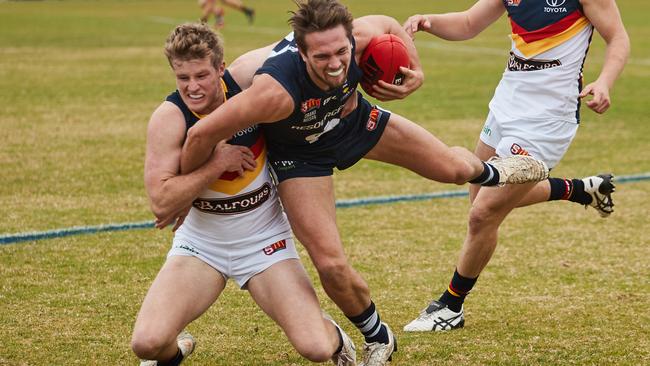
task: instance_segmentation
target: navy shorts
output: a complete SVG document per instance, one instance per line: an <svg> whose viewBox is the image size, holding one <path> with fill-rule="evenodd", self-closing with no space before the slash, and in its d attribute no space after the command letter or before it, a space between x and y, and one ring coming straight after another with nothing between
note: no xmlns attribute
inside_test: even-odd
<svg viewBox="0 0 650 366"><path fill-rule="evenodd" d="M304 145L296 147L276 146L269 145L269 160L275 180L279 183L289 178L331 176L334 168L342 170L350 167L363 158L378 142L389 120L390 112L372 105L360 95L358 105L354 111L342 119L337 128L323 135L322 140L310 145Z"/></svg>

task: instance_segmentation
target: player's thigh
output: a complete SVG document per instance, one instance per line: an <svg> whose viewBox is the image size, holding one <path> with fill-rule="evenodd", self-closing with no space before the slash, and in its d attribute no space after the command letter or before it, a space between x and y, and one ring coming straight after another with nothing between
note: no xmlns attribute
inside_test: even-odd
<svg viewBox="0 0 650 366"><path fill-rule="evenodd" d="M217 271L196 257L175 255L168 258L153 282L144 300L136 321L135 327L136 331L148 332L167 333L175 337L185 326L205 312L215 301L225 286L225 278Z"/></svg>
<svg viewBox="0 0 650 366"><path fill-rule="evenodd" d="M376 160L404 167L428 178L440 181L447 181L449 176L455 175L455 171L459 165L465 164L465 160L452 149L425 129L411 121L399 115L393 113L378 143L365 157L369 159Z"/></svg>
<svg viewBox="0 0 650 366"><path fill-rule="evenodd" d="M325 261L345 258L336 222L335 202L332 176L324 177L305 177L288 179L280 183L278 187L282 203L292 228L297 238L307 250L314 263L318 267Z"/></svg>
<svg viewBox="0 0 650 366"><path fill-rule="evenodd" d="M495 148L491 146L480 140L479 140L476 145L474 153L480 160L485 161L497 155L496 150Z"/></svg>
<svg viewBox="0 0 650 366"><path fill-rule="evenodd" d="M474 220L479 222L490 221L500 222L506 217L508 213L518 206L519 201L537 184L535 182L531 183L519 184L513 184L500 187L482 187L477 193L473 201L470 216L470 221Z"/></svg>
<svg viewBox="0 0 650 366"><path fill-rule="evenodd" d="M318 299L311 283L303 267L298 259L288 259L276 263L252 278L248 281L247 288L255 301L265 313L281 327L291 342L295 344L303 340L329 340L328 331L324 324Z"/></svg>

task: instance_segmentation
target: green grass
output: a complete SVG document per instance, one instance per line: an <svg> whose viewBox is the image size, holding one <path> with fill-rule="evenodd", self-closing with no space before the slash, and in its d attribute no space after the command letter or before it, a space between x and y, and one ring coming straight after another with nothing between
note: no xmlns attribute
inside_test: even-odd
<svg viewBox="0 0 650 366"><path fill-rule="evenodd" d="M544 364L640 365L650 363L650 240L648 234L650 182L619 185L615 215L604 221L591 210L561 202L517 210L500 230L500 246L467 302L467 328L444 334L405 334L400 328L448 283L466 229L467 201L460 198L345 209L339 211L339 224L351 262L369 283L383 318L392 325L400 341L393 365L495 365ZM161 48L166 36L175 24L199 17L195 1L112 1L50 1L0 2L0 234L152 219L142 183L145 128L149 114L175 86ZM0 365L137 364L129 348L130 332L142 298L164 259L171 237L170 231L135 230L0 246ZM473 148L487 111L487 105L502 71L509 45L505 18L476 39L458 45L421 35L417 42L426 77L425 85L407 100L384 104L388 108L416 121L448 143ZM633 44L630 62L612 94L613 108L602 117L583 108L583 121L577 138L554 174L581 176L609 170L621 175L650 172L650 119L646 111L647 87L650 83L650 5L645 0L618 1ZM266 365L307 364L293 350L282 333L254 304L247 294L230 284L215 306L188 328L201 342L189 365ZM449 190L457 187L427 181L407 171L366 160L350 170L336 173L336 195L340 199ZM242 14L227 12L225 32L227 61L243 52L273 42L288 32L286 11L293 8L291 1L249 1L259 13L254 26L248 27ZM385 13L402 20L417 12L460 10L474 1L347 1L354 15ZM595 79L604 55L604 43L596 36L585 69L586 80ZM324 308L343 324L359 347L362 339L315 283ZM317 279L304 251L300 250L312 278Z"/></svg>

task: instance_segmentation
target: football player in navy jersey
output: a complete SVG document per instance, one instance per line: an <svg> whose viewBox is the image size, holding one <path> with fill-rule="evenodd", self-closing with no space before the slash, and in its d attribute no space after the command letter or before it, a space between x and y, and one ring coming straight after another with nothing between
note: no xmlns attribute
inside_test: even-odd
<svg viewBox="0 0 650 366"><path fill-rule="evenodd" d="M593 95L585 104L597 113L604 113L610 106L609 92L625 65L629 52L629 39L614 0L479 0L467 11L443 14L413 15L404 24L405 30L412 35L420 29L447 40L464 40L472 38L507 12L510 21L512 46L504 74L489 105L490 110L475 150L476 155L482 159L519 154L534 156L553 168L567 151L577 131L580 120L580 99ZM595 208L602 217L607 217L614 211L611 193L615 190L610 173L579 179L550 178L542 182L507 187L503 189L485 189L473 184L470 191L469 229L454 273L447 289L438 300L434 300L419 316L405 327L405 331L443 331L462 327L465 321L463 308L464 300L489 261L496 247L499 226L514 208L552 200L567 200ZM583 88L582 70L595 27L607 44L605 60L598 78Z"/></svg>
<svg viewBox="0 0 650 366"><path fill-rule="evenodd" d="M290 228L279 201L268 168L264 137L255 125L228 135L228 143L220 142L208 160L199 168L188 174L180 174L180 154L188 127L202 123L201 116L216 109L246 86L246 78L260 66L262 57L255 57L256 52L268 53L270 49L254 51L224 70L222 40L205 24L185 24L177 26L166 41L165 52L176 78L177 89L155 110L148 125L145 167L145 185L158 226L162 228L169 223L168 217L184 217L175 225L173 243L166 260L146 295L134 326L131 346L135 354L142 359L141 365L179 365L194 349L196 340L183 329L207 310L221 294L229 278L248 291L260 308L280 326L295 349L304 357L315 362L332 361L339 366L354 366L356 358L354 344L332 319L323 315L315 292L296 252Z"/></svg>
<svg viewBox="0 0 650 366"><path fill-rule="evenodd" d="M268 142L270 163L279 185L280 196L295 234L307 250L319 274L321 282L327 294L365 336L363 365L385 365L396 348L395 339L389 327L382 321L371 299L368 285L348 262L336 224L335 205L332 175L334 168L346 169L364 157L404 167L432 180L461 184L472 182L491 186L542 180L547 177L548 169L536 159L521 156L485 163L464 148L447 146L423 128L405 118L372 105L356 90L363 75L358 62L365 48L373 37L382 34L394 34L404 40L410 56L411 66L400 70L405 76L404 84L397 86L382 82L373 88L379 99L385 100L405 98L422 84L423 76L415 47L409 36L394 18L377 15L354 19L345 6L335 0L310 0L300 3L290 20L294 32L277 44L255 76L250 87L231 99L189 130L181 159L182 172L190 172L206 160L216 142L256 122L261 125Z"/></svg>

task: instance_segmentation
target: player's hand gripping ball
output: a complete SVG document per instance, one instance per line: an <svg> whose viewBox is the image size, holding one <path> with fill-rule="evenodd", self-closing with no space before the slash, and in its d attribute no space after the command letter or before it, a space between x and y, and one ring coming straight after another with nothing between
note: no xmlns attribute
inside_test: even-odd
<svg viewBox="0 0 650 366"><path fill-rule="evenodd" d="M391 34L384 34L372 38L361 57L360 66L363 72L363 77L361 83L363 90L368 94L373 95L373 91L372 86L376 84L381 80L394 85L401 85L404 79L404 75L400 71L400 66L408 67L410 63L408 52L405 43L398 37Z"/></svg>

